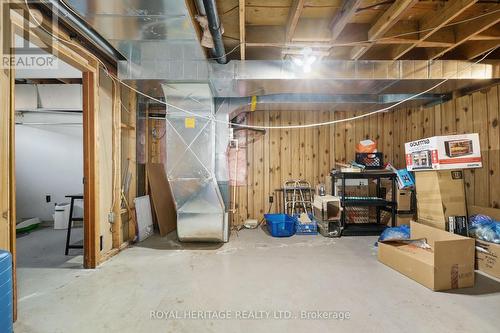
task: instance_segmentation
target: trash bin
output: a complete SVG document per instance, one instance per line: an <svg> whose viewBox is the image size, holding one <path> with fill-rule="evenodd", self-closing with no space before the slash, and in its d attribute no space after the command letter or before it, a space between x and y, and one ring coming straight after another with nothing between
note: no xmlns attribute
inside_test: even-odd
<svg viewBox="0 0 500 333"><path fill-rule="evenodd" d="M60 204L56 204L55 208L54 217L54 229L67 229L68 225L70 207L70 203L58 203Z"/></svg>
<svg viewBox="0 0 500 333"><path fill-rule="evenodd" d="M12 258L10 253L2 250L0 250L0 332L13 332L13 297L12 274Z"/></svg>

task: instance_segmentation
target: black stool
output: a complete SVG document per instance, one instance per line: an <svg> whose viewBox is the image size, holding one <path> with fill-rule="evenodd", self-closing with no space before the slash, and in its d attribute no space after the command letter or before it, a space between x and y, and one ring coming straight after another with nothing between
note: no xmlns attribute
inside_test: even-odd
<svg viewBox="0 0 500 333"><path fill-rule="evenodd" d="M69 216L68 223L67 234L65 251L65 255L68 255L69 249L83 249L83 245L75 244L70 244L71 231L72 227L72 222L77 221L83 221L83 218L79 218L73 217L74 205L75 200L83 200L83 197L84 198L82 194L77 194L75 195L67 195L66 197L71 199Z"/></svg>

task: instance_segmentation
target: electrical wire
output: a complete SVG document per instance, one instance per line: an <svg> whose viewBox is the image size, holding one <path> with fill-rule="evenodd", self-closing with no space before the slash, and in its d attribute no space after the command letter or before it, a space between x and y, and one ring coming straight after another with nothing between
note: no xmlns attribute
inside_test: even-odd
<svg viewBox="0 0 500 333"><path fill-rule="evenodd" d="M231 126L235 126L252 129L293 129L308 128L332 125L338 123L347 122L371 116L372 115L388 111L404 103L422 95L440 86L456 75L466 70L485 59L485 58L499 47L496 47L488 52L482 57L480 59L459 71L457 71L455 75L451 75L435 85L421 92L411 96L390 106L379 109L353 117L320 123L316 123L301 125L275 126L249 125L223 121L212 116L206 116L192 112L149 95L135 88L121 80L109 71L103 61L92 55L104 68L104 72L113 80L142 96L156 102L180 111L191 116L204 119ZM30 15L42 30L60 41L76 46L88 53L83 47L71 41L61 38L46 30L33 15L26 0L25 1L29 11ZM480 17L500 11L500 9L492 11L467 20L474 20ZM62 1L65 6L74 13L74 11ZM421 30L421 31L432 30L433 28ZM460 23L458 21L449 25ZM417 32L412 32L413 34Z"/></svg>

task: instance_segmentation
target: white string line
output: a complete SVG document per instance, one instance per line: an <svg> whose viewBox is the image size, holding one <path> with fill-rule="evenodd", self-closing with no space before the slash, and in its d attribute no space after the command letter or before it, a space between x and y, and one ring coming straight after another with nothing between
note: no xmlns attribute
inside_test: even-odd
<svg viewBox="0 0 500 333"><path fill-rule="evenodd" d="M91 54L92 57L102 65L107 76L140 95L156 102L178 110L194 117L210 120L226 125L252 129L296 129L326 126L338 123L352 121L373 115L378 113L385 112L426 93L440 86L456 75L451 75L435 85L421 92L409 97L390 106L367 113L349 118L342 119L326 122L301 125L273 126L250 125L228 122L211 117L200 115L149 95L135 88L124 82L109 72L102 60ZM87 52L84 48L74 42L63 39L46 30L33 15L26 0L25 1L30 15L42 30L57 39L69 44L74 45ZM472 67L472 65L477 64L486 58L490 54L498 48L498 46L488 52L477 61L464 68L456 73L457 76L462 72ZM499 11L500 9L495 11L489 12L490 14ZM68 7L66 8L70 9L74 14L75 12ZM472 20L478 17L467 19Z"/></svg>

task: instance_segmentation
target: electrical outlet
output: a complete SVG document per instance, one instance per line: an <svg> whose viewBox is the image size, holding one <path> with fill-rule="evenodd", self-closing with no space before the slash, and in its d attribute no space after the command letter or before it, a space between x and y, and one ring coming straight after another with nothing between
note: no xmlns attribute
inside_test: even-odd
<svg viewBox="0 0 500 333"><path fill-rule="evenodd" d="M115 216L114 212L109 212L108 215L108 222L110 223L114 223L115 221Z"/></svg>
<svg viewBox="0 0 500 333"><path fill-rule="evenodd" d="M269 203L273 203L274 199L274 196L270 195L272 196L269 196Z"/></svg>
<svg viewBox="0 0 500 333"><path fill-rule="evenodd" d="M46 202L49 203L51 202L51 195L46 195Z"/></svg>

